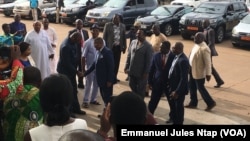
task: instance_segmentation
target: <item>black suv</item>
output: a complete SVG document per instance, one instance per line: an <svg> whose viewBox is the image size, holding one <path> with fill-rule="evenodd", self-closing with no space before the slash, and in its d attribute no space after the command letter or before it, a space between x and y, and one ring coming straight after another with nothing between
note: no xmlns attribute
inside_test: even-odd
<svg viewBox="0 0 250 141"><path fill-rule="evenodd" d="M194 11L187 14L183 15L179 21L180 25L179 29L184 40L185 39L190 39L195 33L203 31L202 24L205 18L210 20L211 27L215 29L216 34L215 35L215 39L216 43L218 43L222 42L226 35L231 35L232 30L234 26L238 24L241 19L248 14L248 10L246 4L242 2L232 1L219 1L215 2L209 1L208 2L204 2L199 5Z"/></svg>
<svg viewBox="0 0 250 141"><path fill-rule="evenodd" d="M94 4L94 5L89 7L87 6L86 5L87 0L81 0L77 1L77 2L73 4L68 4L64 9L63 7L60 14L61 16L60 18L62 19L64 23L69 24L70 24L74 23L76 19L82 19L84 22L86 14L88 10L99 6L101 6L108 0L91 0Z"/></svg>

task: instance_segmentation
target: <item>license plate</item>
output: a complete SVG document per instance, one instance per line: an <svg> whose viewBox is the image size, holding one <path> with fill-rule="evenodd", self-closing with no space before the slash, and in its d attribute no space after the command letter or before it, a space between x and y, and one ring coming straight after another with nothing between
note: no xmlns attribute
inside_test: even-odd
<svg viewBox="0 0 250 141"><path fill-rule="evenodd" d="M250 41L250 37L246 36L242 36L241 39L242 40Z"/></svg>
<svg viewBox="0 0 250 141"><path fill-rule="evenodd" d="M145 29L146 27L146 25L141 25L141 28Z"/></svg>
<svg viewBox="0 0 250 141"><path fill-rule="evenodd" d="M65 13L61 13L62 18L63 17L67 17L67 14Z"/></svg>
<svg viewBox="0 0 250 141"><path fill-rule="evenodd" d="M95 22L95 19L90 19L90 22L93 23Z"/></svg>
<svg viewBox="0 0 250 141"><path fill-rule="evenodd" d="M198 27L196 27L188 26L187 29L189 30L193 30L197 31L198 29Z"/></svg>

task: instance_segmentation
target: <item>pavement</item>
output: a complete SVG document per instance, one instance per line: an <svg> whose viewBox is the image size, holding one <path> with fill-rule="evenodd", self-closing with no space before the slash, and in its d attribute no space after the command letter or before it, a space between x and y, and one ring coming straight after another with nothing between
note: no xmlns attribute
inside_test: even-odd
<svg viewBox="0 0 250 141"><path fill-rule="evenodd" d="M235 105L231 105L224 101L224 99L217 99L216 97L217 106L209 112L205 111L206 106L204 102L198 93L199 101L197 109L189 109L185 108L185 114L184 125L250 125L250 117L249 119L233 113L227 112L222 110L224 106L228 106L229 110L233 110L234 109L229 107L238 107ZM102 103L102 105L92 105L91 104L89 108L81 108L87 112L87 115L81 116L77 115L78 118L82 118L86 120L88 124L90 130L94 131L98 130L100 126L99 121L100 121L98 117L96 116L101 113L102 113L103 107L103 103L101 99L100 95L98 95L98 101ZM165 123L168 118L169 108L166 97L162 97L156 110L154 116L158 123L162 125L168 125ZM113 90L114 95L118 95L123 91L130 90L129 86L128 85L128 81L125 81L126 77L126 76L121 70L118 75L118 77L121 81L118 83L114 85L114 92ZM226 88L221 87L221 88L216 89L209 86L207 86L211 95L218 93L218 91L225 91ZM78 89L78 97L81 105L82 101L82 98L84 89ZM185 100L185 104L188 104L189 100L189 95L187 95ZM146 97L144 102L148 103L150 97ZM219 94L222 96L223 98L223 94ZM248 116L250 116L250 113L248 113ZM209 89L213 89L213 91L212 91ZM240 104L237 106L240 107Z"/></svg>

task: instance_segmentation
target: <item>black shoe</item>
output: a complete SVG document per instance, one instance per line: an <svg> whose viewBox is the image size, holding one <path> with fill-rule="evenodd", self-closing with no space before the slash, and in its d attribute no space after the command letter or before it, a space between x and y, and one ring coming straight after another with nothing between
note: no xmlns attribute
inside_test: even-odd
<svg viewBox="0 0 250 141"><path fill-rule="evenodd" d="M78 88L84 89L84 85L80 83L78 84Z"/></svg>
<svg viewBox="0 0 250 141"><path fill-rule="evenodd" d="M129 75L125 80L125 81L129 81Z"/></svg>
<svg viewBox="0 0 250 141"><path fill-rule="evenodd" d="M79 111L73 111L73 113L81 115L86 115L86 112L82 110L77 110Z"/></svg>
<svg viewBox="0 0 250 141"><path fill-rule="evenodd" d="M189 104L184 106L185 108L196 109L198 107L193 105Z"/></svg>
<svg viewBox="0 0 250 141"><path fill-rule="evenodd" d="M75 118L77 117L72 113L71 112L70 117Z"/></svg>
<svg viewBox="0 0 250 141"><path fill-rule="evenodd" d="M100 105L102 104L97 101L92 101L94 102L90 102L90 104L96 105Z"/></svg>
<svg viewBox="0 0 250 141"><path fill-rule="evenodd" d="M222 82L218 83L218 84L213 87L215 88L220 88L222 84L223 86L224 82Z"/></svg>
<svg viewBox="0 0 250 141"><path fill-rule="evenodd" d="M173 124L173 120L171 119L169 119L165 122L168 124Z"/></svg>
<svg viewBox="0 0 250 141"><path fill-rule="evenodd" d="M214 102L214 103L206 108L205 111L210 111L216 106L216 102Z"/></svg>

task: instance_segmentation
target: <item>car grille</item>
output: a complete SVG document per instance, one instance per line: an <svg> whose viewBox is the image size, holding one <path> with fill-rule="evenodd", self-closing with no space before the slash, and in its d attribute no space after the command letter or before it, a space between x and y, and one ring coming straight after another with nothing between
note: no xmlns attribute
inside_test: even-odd
<svg viewBox="0 0 250 141"><path fill-rule="evenodd" d="M189 25L193 26L202 27L202 21L204 20L198 19L200 20L196 19L188 19L186 20L185 21L185 25Z"/></svg>
<svg viewBox="0 0 250 141"><path fill-rule="evenodd" d="M250 38L250 33L239 32L239 35L244 36L249 36Z"/></svg>
<svg viewBox="0 0 250 141"><path fill-rule="evenodd" d="M100 17L101 14L99 13L90 12L89 15L90 16L96 17Z"/></svg>

